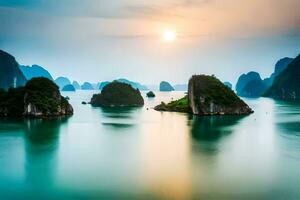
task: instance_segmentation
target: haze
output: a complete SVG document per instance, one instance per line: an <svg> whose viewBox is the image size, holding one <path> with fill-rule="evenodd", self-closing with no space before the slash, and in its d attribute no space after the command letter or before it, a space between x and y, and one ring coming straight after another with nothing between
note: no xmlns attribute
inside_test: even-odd
<svg viewBox="0 0 300 200"><path fill-rule="evenodd" d="M268 75L273 71L275 62L282 57L294 57L300 53L300 0L294 0L221 0L179 0L175 1L167 0L123 0L115 1L93 0L51 0L46 1L32 0L0 0L0 48L14 55L19 63L27 65L38 64L44 67L52 73L54 77L61 76L68 76L71 80L86 81L99 81L110 80L122 77L148 84L155 84L162 80L166 80L175 83L185 83L191 75L203 73L216 75L224 81L235 83L240 74L252 70L260 72L263 77ZM176 31L177 39L171 43L166 43L161 39L166 29Z"/></svg>

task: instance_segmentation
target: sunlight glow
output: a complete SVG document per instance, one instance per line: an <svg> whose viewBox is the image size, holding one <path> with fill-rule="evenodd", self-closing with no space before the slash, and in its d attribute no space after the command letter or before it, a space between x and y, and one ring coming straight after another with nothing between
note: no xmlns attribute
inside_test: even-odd
<svg viewBox="0 0 300 200"><path fill-rule="evenodd" d="M168 30L164 32L163 35L163 40L166 42L174 42L176 40L177 36L177 35L176 31L172 30Z"/></svg>

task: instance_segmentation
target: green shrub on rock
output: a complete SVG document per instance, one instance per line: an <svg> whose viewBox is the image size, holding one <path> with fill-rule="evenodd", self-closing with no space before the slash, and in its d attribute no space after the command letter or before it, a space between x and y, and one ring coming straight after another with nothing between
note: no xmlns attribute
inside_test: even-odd
<svg viewBox="0 0 300 200"><path fill-rule="evenodd" d="M141 95L140 91L138 89L134 89L131 85L115 81L114 82L107 84L102 90L100 94L96 94L92 96L91 102L92 106L98 107L119 106L143 106L144 104L144 100Z"/></svg>
<svg viewBox="0 0 300 200"><path fill-rule="evenodd" d="M73 114L73 109L72 107L65 98L61 96L58 86L50 80L46 78L33 78L23 87L15 88L11 88L7 91L0 91L0 116L22 116L39 117L56 116L65 115L69 115Z"/></svg>

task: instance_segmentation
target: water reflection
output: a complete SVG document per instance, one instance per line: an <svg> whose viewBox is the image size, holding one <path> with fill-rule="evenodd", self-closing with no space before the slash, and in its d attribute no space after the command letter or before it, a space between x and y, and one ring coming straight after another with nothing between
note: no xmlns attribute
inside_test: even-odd
<svg viewBox="0 0 300 200"><path fill-rule="evenodd" d="M296 136L300 136L300 131L299 133L300 127L300 121L295 121L297 122L289 122L277 123L277 127L282 130L284 134L294 135Z"/></svg>
<svg viewBox="0 0 300 200"><path fill-rule="evenodd" d="M300 105L299 103L291 102L287 102L277 101L276 103L278 107L278 109L276 113L276 118L281 120L276 121L276 128L277 128L280 139L280 143L281 149L283 154L288 157L293 159L300 160L300 130L300 115L299 117L300 111Z"/></svg>
<svg viewBox="0 0 300 200"><path fill-rule="evenodd" d="M141 107L103 107L99 109L101 109L102 121L102 125L116 129L127 129L131 128L135 126L138 115L141 111Z"/></svg>
<svg viewBox="0 0 300 200"><path fill-rule="evenodd" d="M54 185L55 178L56 164L56 154L59 144L58 140L59 136L60 130L61 125L67 122L69 118L60 118L56 119L32 119L24 121L24 131L25 135L24 139L25 145L25 161L24 165L25 171L25 181L36 189L45 190Z"/></svg>
<svg viewBox="0 0 300 200"><path fill-rule="evenodd" d="M191 134L194 139L198 141L212 142L220 140L222 137L227 135L231 133L232 131L231 129L227 128L232 126L238 123L241 119L245 117L246 116L203 116L205 117L197 116L191 116L189 117L190 121L189 122L191 126Z"/></svg>
<svg viewBox="0 0 300 200"><path fill-rule="evenodd" d="M218 141L225 137L233 132L233 126L238 123L241 119L246 116L189 116L188 123L190 127L190 132L193 142L192 150L197 151L202 151L208 153L216 153L218 150Z"/></svg>
<svg viewBox="0 0 300 200"><path fill-rule="evenodd" d="M132 118L134 113L140 111L141 109L141 107L101 107L102 114L106 117L119 119L122 118Z"/></svg>
<svg viewBox="0 0 300 200"><path fill-rule="evenodd" d="M117 106L113 107L100 107L101 110L105 113L130 113L137 110L141 109L141 107L133 107L127 106L129 107L125 106Z"/></svg>
<svg viewBox="0 0 300 200"><path fill-rule="evenodd" d="M188 130L186 123L186 115L174 113L160 113L153 111L155 116L157 116L159 120L156 122L143 123L141 134L141 144L143 164L143 171L144 175L143 179L145 182L149 191L159 199L189 199L191 185L191 175L190 166Z"/></svg>
<svg viewBox="0 0 300 200"><path fill-rule="evenodd" d="M57 119L46 119L48 120L42 119L33 119L27 120L26 119L24 128L25 132L25 136L26 142L31 144L32 145L49 145L54 148L56 147L58 135L60 130L60 126L68 121L68 118L59 118Z"/></svg>
<svg viewBox="0 0 300 200"><path fill-rule="evenodd" d="M51 121L39 120L0 123L0 197L5 192L15 195L15 199L42 199L46 197L50 199L119 199L123 198L134 199L185 199L275 199L299 199L300 131L299 123L300 119L300 107L263 98L247 100L251 108L255 109L255 113L244 118L240 116L194 117L179 113L157 112L152 109L146 110L163 100L171 98L169 94L159 93L152 101L145 99L145 108L92 108L87 105L82 105L80 101L88 101L92 95L83 95L86 91L80 91L70 95L75 111L74 116L65 124L64 120ZM25 198L33 194L37 198Z"/></svg>
<svg viewBox="0 0 300 200"><path fill-rule="evenodd" d="M102 125L107 126L108 126L118 129L126 128L130 128L134 126L136 124L132 124L126 123L128 124L122 123L124 124L118 123L102 123Z"/></svg>
<svg viewBox="0 0 300 200"><path fill-rule="evenodd" d="M7 134L9 132L15 132L17 130L22 130L23 128L23 120L21 119L7 119L4 118L0 119L0 134Z"/></svg>

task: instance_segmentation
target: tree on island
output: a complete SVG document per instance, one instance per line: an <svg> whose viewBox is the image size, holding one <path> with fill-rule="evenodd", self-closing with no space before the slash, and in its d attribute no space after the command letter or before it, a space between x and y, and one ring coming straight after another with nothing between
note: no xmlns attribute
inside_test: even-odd
<svg viewBox="0 0 300 200"><path fill-rule="evenodd" d="M143 106L144 104L144 100L141 95L140 91L138 89L134 89L131 85L125 83L121 83L117 81L114 81L114 82L107 84L102 90L100 94L94 94L91 100L91 105L97 107L121 106Z"/></svg>
<svg viewBox="0 0 300 200"><path fill-rule="evenodd" d="M61 96L58 86L53 82L46 78L34 78L26 83L25 87L11 88L8 91L0 90L0 117L47 117L54 116L73 115L73 109L72 107L65 98Z"/></svg>

